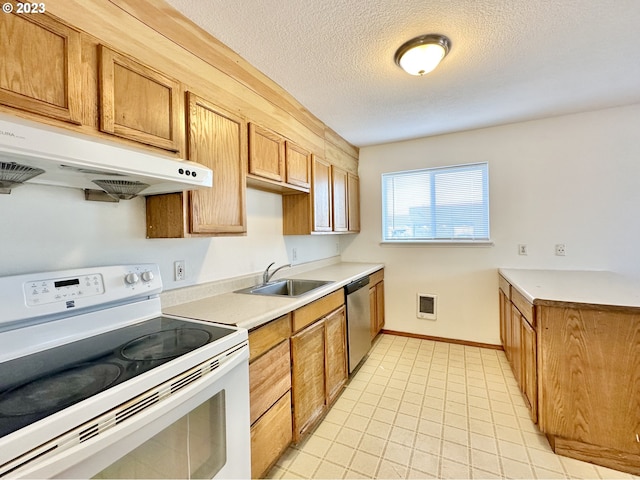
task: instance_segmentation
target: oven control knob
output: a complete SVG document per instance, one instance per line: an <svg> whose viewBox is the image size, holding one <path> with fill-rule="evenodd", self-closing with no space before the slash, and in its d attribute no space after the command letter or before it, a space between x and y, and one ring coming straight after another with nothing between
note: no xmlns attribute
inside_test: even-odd
<svg viewBox="0 0 640 480"><path fill-rule="evenodd" d="M137 273L130 273L125 276L125 283L132 285L138 283L139 279L140 279Z"/></svg>
<svg viewBox="0 0 640 480"><path fill-rule="evenodd" d="M154 278L154 276L152 272L150 271L146 271L142 273L141 277L144 282L149 282L153 280Z"/></svg>

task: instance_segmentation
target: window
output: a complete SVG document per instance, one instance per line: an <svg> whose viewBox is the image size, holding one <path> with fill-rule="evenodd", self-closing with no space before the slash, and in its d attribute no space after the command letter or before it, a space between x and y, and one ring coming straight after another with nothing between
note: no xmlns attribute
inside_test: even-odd
<svg viewBox="0 0 640 480"><path fill-rule="evenodd" d="M461 242L468 241L489 241L489 231L488 164L483 163L389 173L382 175L383 220L383 242L441 241Z"/></svg>

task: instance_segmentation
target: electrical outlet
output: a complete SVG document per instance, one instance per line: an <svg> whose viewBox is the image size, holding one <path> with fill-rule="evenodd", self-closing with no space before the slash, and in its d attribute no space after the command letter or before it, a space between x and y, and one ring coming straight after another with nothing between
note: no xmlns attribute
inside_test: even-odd
<svg viewBox="0 0 640 480"><path fill-rule="evenodd" d="M293 262L297 261L297 249L298 248L294 247L292 249L292 260Z"/></svg>
<svg viewBox="0 0 640 480"><path fill-rule="evenodd" d="M565 256L566 254L566 249L565 244L556 244L555 247L555 255L558 256Z"/></svg>
<svg viewBox="0 0 640 480"><path fill-rule="evenodd" d="M518 247L518 251L519 255L524 255L524 256L528 255L528 248L526 244L519 244Z"/></svg>
<svg viewBox="0 0 640 480"><path fill-rule="evenodd" d="M186 261L183 260L179 261L175 261L174 264L174 280L177 281L181 281L185 280L186 274L185 266L185 262Z"/></svg>
<svg viewBox="0 0 640 480"><path fill-rule="evenodd" d="M338 240L336 240L335 245L335 252L336 254L340 254L340 241Z"/></svg>

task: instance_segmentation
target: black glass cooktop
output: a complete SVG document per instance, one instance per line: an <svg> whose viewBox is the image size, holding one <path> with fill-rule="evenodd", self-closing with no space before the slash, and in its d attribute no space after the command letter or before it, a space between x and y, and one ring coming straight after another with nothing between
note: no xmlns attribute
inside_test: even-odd
<svg viewBox="0 0 640 480"><path fill-rule="evenodd" d="M4 436L118 384L126 381L180 356L234 332L227 328L163 317L153 319L6 362L0 364L0 437Z"/></svg>

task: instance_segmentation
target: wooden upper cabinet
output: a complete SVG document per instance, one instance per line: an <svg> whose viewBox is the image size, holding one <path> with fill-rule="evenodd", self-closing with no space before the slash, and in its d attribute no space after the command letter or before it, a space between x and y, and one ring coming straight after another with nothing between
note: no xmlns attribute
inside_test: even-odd
<svg viewBox="0 0 640 480"><path fill-rule="evenodd" d="M246 233L246 190L245 179L247 151L247 132L246 121L241 117L225 110L189 92L188 97L189 112L188 125L188 159L213 169L213 186L209 189L203 189L180 193L151 196L147 196L147 237L152 238L166 238L185 237L195 235L207 236L218 235L241 235Z"/></svg>
<svg viewBox="0 0 640 480"><path fill-rule="evenodd" d="M252 123L249 123L249 165L248 172L250 174L279 182L285 181L285 141L281 136L272 131Z"/></svg>
<svg viewBox="0 0 640 480"><path fill-rule="evenodd" d="M359 176L350 173L347 175L348 215L348 232L360 232L360 201Z"/></svg>
<svg viewBox="0 0 640 480"><path fill-rule="evenodd" d="M333 230L337 232L344 232L348 231L348 203L347 180L347 172L333 165L331 168L332 183L333 225Z"/></svg>
<svg viewBox="0 0 640 480"><path fill-rule="evenodd" d="M100 130L104 132L174 152L180 151L184 137L184 103L181 85L175 80L100 44Z"/></svg>
<svg viewBox="0 0 640 480"><path fill-rule="evenodd" d="M81 75L82 69L80 33L44 14L0 14L0 30L3 36L0 45L0 103L21 110L39 114L43 116L76 124L81 124L82 108Z"/></svg>
<svg viewBox="0 0 640 480"><path fill-rule="evenodd" d="M309 188L311 175L310 168L310 152L291 142L286 141L285 157L286 169L286 183L304 188Z"/></svg>
<svg viewBox="0 0 640 480"><path fill-rule="evenodd" d="M189 160L205 165L213 170L213 188L190 191L191 221L190 227L191 233L202 234L234 233L239 234L246 233L246 187L245 183L247 136L246 123L243 118L218 107L189 92L188 154Z"/></svg>
<svg viewBox="0 0 640 480"><path fill-rule="evenodd" d="M323 159L314 155L313 158L312 190L311 194L313 199L313 231L318 232L330 232L333 230L332 223L332 199L331 176L331 165Z"/></svg>

